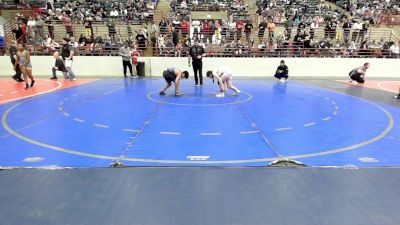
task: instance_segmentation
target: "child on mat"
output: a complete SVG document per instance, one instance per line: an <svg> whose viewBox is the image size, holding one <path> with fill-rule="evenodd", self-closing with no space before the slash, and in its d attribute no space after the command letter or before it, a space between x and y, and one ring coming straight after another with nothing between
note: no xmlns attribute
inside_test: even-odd
<svg viewBox="0 0 400 225"><path fill-rule="evenodd" d="M172 84L173 81L175 84L175 96L181 96L179 88L180 86L180 80L183 79L188 79L189 75L190 74L186 71L183 71L183 72L178 69L172 67L163 71L163 76L166 82L167 82L166 86L161 90L159 94L161 95L165 95L165 92Z"/></svg>
<svg viewBox="0 0 400 225"><path fill-rule="evenodd" d="M68 75L67 70L65 66L64 60L62 58L59 54L60 53L56 51L53 55L53 56L56 61L55 60L55 65L56 66L52 67L52 74L53 76L49 79L53 80L57 80L58 79L56 73L56 71L61 71L63 73L64 79L68 79Z"/></svg>
<svg viewBox="0 0 400 225"><path fill-rule="evenodd" d="M215 96L218 97L225 97L225 92L227 88L231 89L231 90L235 91L234 96L242 92L234 86L233 87L232 81L233 73L232 69L226 66L222 66L212 71L207 71L207 76L208 78L212 78L214 83L214 79L217 79L219 87L220 87L220 93Z"/></svg>
<svg viewBox="0 0 400 225"><path fill-rule="evenodd" d="M352 70L349 74L351 81L349 82L358 83L364 83L365 81L365 76L366 72L370 65L369 63L364 63L364 65L363 66Z"/></svg>

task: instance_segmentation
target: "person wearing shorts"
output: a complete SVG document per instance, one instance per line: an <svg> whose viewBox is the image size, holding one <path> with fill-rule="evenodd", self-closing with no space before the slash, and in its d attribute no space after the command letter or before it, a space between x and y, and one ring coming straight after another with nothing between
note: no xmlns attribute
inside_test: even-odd
<svg viewBox="0 0 400 225"><path fill-rule="evenodd" d="M177 96L181 96L180 91L180 80L183 79L188 79L189 75L190 74L186 71L182 71L173 67L170 67L163 71L163 76L165 80L167 83L160 92L159 94L161 95L165 95L165 91L173 84L171 83L175 83L175 90L174 95Z"/></svg>
<svg viewBox="0 0 400 225"><path fill-rule="evenodd" d="M35 82L35 81L32 75L32 66L30 58L30 54L28 50L26 50L23 44L18 44L18 50L17 54L18 64L22 73L24 77L25 85L25 90L27 90L33 87ZM29 85L28 81L28 77L31 81L31 82Z"/></svg>
<svg viewBox="0 0 400 225"><path fill-rule="evenodd" d="M225 97L225 93L228 88L234 91L233 95L237 95L242 92L241 91L233 85L233 72L231 68L226 66L221 66L212 71L207 71L207 76L208 78L212 78L214 83L214 79L216 79L220 88L220 93L215 96L217 97Z"/></svg>

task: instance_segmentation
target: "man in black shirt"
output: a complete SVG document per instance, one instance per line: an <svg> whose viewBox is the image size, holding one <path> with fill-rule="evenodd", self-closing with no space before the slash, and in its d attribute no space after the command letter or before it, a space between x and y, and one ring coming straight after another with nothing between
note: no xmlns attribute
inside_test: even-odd
<svg viewBox="0 0 400 225"><path fill-rule="evenodd" d="M192 61L195 78L195 86L201 86L203 85L203 81L202 66L203 66L202 59L204 55L205 57L205 52L203 47L199 45L199 43L197 39L194 41L194 45L190 48L188 58L189 63L189 67L191 66L190 59L191 57L192 59ZM199 77L198 75L199 72ZM200 83L199 81L200 79Z"/></svg>
<svg viewBox="0 0 400 225"><path fill-rule="evenodd" d="M363 63L365 64L361 67L356 68L352 70L349 74L351 81L349 82L356 83L361 83L361 84L365 82L365 78L366 72L370 65L369 63Z"/></svg>
<svg viewBox="0 0 400 225"><path fill-rule="evenodd" d="M10 48L9 50L11 62L13 66L16 73L15 74L12 78L16 81L19 82L23 82L23 78L22 80L21 75L22 74L20 68L18 64L17 55L18 50L16 46L17 44L18 43L14 40L12 41L11 42Z"/></svg>
<svg viewBox="0 0 400 225"><path fill-rule="evenodd" d="M70 39L68 38L63 38L62 41L61 55L63 60L64 60L65 66L68 72L68 76L71 81L74 80L76 80L75 75L72 69L72 65L74 52L74 47L70 45Z"/></svg>
<svg viewBox="0 0 400 225"><path fill-rule="evenodd" d="M61 56L60 56L58 52L55 52L53 55L56 61L55 60L55 65L56 66L52 67L52 75L54 76L49 79L53 80L57 80L56 71L61 71L63 73L64 79L68 79L68 72L65 66L64 61Z"/></svg>
<svg viewBox="0 0 400 225"><path fill-rule="evenodd" d="M265 30L267 27L267 23L263 20L259 25L258 29L259 29L258 33L259 41L260 42L262 41L264 36Z"/></svg>
<svg viewBox="0 0 400 225"><path fill-rule="evenodd" d="M250 42L251 32L253 28L253 26L251 22L251 20L250 20L246 23L244 31L246 35L246 41L249 42Z"/></svg>
<svg viewBox="0 0 400 225"><path fill-rule="evenodd" d="M144 36L142 29L141 31L140 29L139 34L137 34L136 39L138 44L139 50L145 50L146 46L146 39L145 34Z"/></svg>
<svg viewBox="0 0 400 225"><path fill-rule="evenodd" d="M289 77L288 72L289 71L287 66L285 64L284 60L282 60L281 59L280 64L277 69L275 74L274 77L277 78L280 83L285 83L287 78Z"/></svg>

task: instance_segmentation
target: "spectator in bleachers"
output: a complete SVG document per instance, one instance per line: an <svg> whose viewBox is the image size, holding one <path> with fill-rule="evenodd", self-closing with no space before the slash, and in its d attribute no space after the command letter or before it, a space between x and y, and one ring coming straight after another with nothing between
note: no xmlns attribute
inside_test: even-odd
<svg viewBox="0 0 400 225"><path fill-rule="evenodd" d="M164 17L160 22L159 25L160 33L162 34L166 34L168 29L167 30L168 24L165 19Z"/></svg>
<svg viewBox="0 0 400 225"><path fill-rule="evenodd" d="M246 42L248 42L249 44L250 40L251 34L252 33L253 25L251 21L252 20L250 20L246 22L244 29L244 31L246 35Z"/></svg>
<svg viewBox="0 0 400 225"><path fill-rule="evenodd" d="M179 40L179 34L175 28L173 28L172 36L172 40L174 44L174 47L178 44Z"/></svg>
<svg viewBox="0 0 400 225"><path fill-rule="evenodd" d="M35 23L36 27L36 31L40 38L43 39L45 38L44 28L43 25L44 27L44 22L41 17L41 15L37 15Z"/></svg>
<svg viewBox="0 0 400 225"><path fill-rule="evenodd" d="M274 32L276 28L275 24L273 23L272 19L270 19L267 25L268 32L269 38L273 39L274 37Z"/></svg>
<svg viewBox="0 0 400 225"><path fill-rule="evenodd" d="M136 37L136 40L140 51L141 49L141 51L145 50L146 46L146 39L145 35L144 35L142 30L140 30Z"/></svg>
<svg viewBox="0 0 400 225"><path fill-rule="evenodd" d="M259 42L262 42L263 41L263 37L266 29L267 27L267 23L263 20L262 20L258 27L258 32Z"/></svg>
<svg viewBox="0 0 400 225"><path fill-rule="evenodd" d="M394 44L390 46L390 50L392 57L397 58L399 58L399 55L400 51L398 43L394 43Z"/></svg>

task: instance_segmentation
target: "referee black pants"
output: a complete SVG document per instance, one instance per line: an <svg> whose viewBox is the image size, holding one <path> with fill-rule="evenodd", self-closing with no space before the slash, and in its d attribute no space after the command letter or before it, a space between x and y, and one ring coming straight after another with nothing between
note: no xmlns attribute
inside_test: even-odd
<svg viewBox="0 0 400 225"><path fill-rule="evenodd" d="M131 77L133 75L132 70L132 65L130 61L127 61L123 60L123 68L124 76L126 76L127 72L127 66L129 69Z"/></svg>
<svg viewBox="0 0 400 225"><path fill-rule="evenodd" d="M198 84L203 85L203 81L202 66L202 61L200 60L197 60L193 61L193 67L195 79L195 84L198 85ZM199 82L200 80L200 84Z"/></svg>

